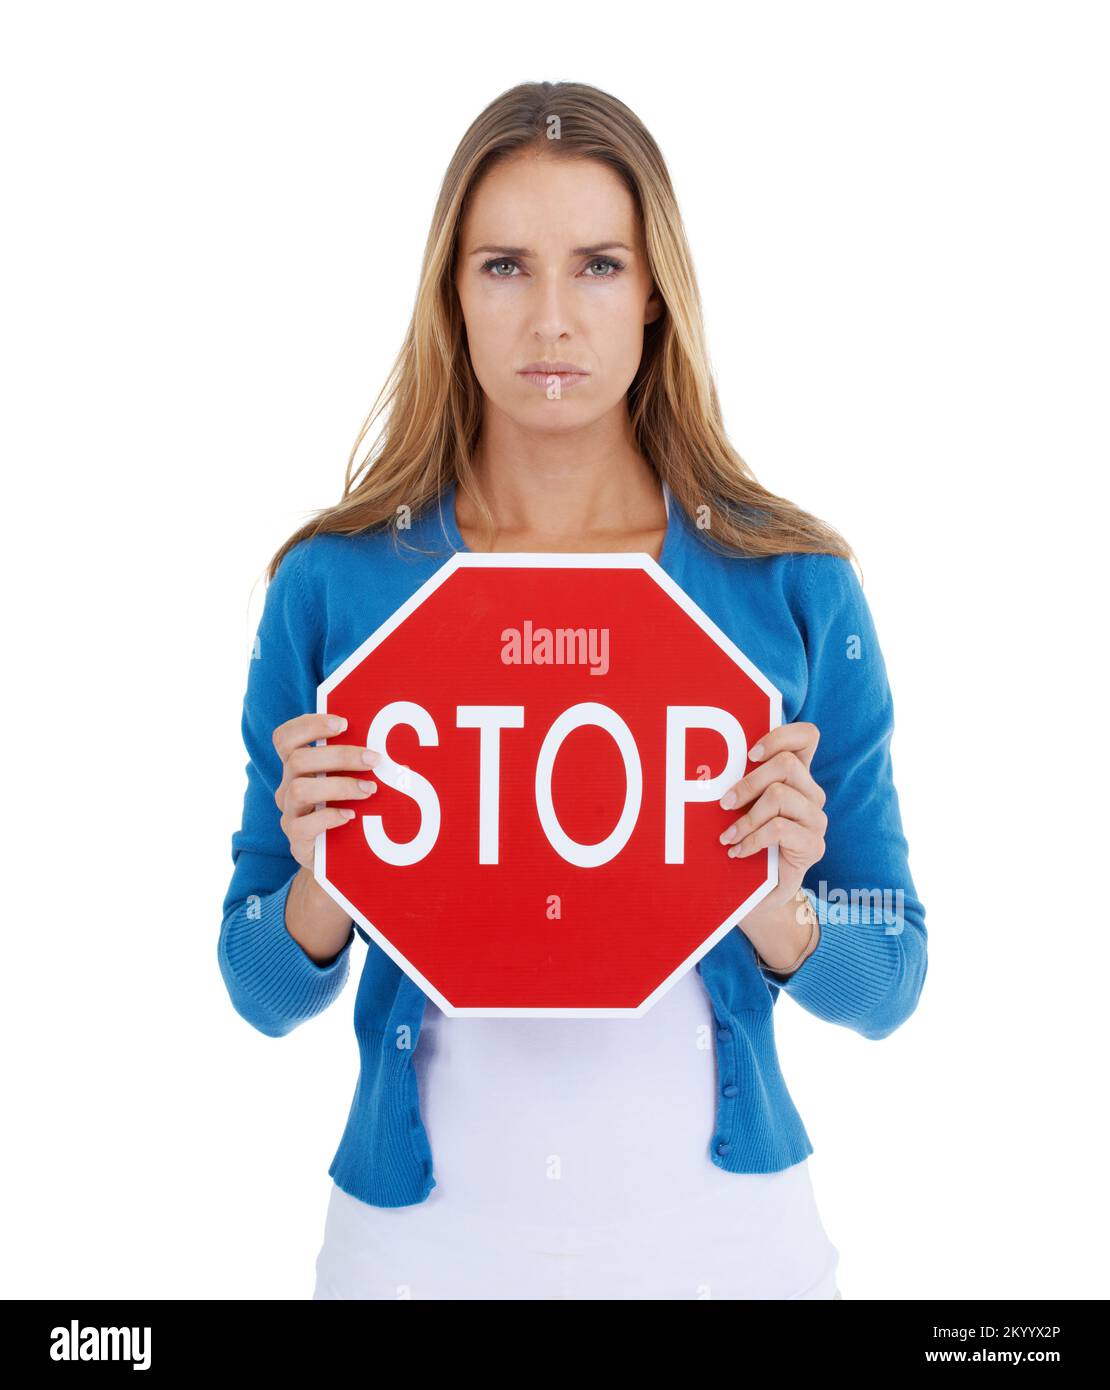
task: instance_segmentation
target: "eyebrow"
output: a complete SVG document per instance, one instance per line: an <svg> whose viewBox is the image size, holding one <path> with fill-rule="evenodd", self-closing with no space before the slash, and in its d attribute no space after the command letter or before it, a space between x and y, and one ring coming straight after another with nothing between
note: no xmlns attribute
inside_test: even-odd
<svg viewBox="0 0 1110 1390"><path fill-rule="evenodd" d="M535 255L535 251L522 247L483 245L473 249L468 255L484 254L491 254L526 257ZM571 249L570 254L575 256L584 255L595 255L607 250L619 248L631 252L633 248L620 241L609 241L589 246L582 246Z"/></svg>

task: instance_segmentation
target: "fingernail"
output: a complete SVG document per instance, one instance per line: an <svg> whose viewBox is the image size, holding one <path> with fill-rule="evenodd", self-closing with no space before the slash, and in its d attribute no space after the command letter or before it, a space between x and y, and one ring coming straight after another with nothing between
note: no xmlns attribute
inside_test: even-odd
<svg viewBox="0 0 1110 1390"><path fill-rule="evenodd" d="M357 784L362 791L369 793L376 790L376 783L364 780L359 780Z"/></svg>
<svg viewBox="0 0 1110 1390"><path fill-rule="evenodd" d="M343 731L347 726L347 720L343 717L332 715L328 717L328 727L330 731L335 732Z"/></svg>
<svg viewBox="0 0 1110 1390"><path fill-rule="evenodd" d="M749 751L749 757L753 760L758 760L762 758L764 754L764 745L759 743Z"/></svg>
<svg viewBox="0 0 1110 1390"><path fill-rule="evenodd" d="M362 761L367 764L374 764L379 758L379 754L375 751L368 749L364 749L361 755Z"/></svg>
<svg viewBox="0 0 1110 1390"><path fill-rule="evenodd" d="M724 844L728 844L735 838L736 832L735 826L731 826L723 832L720 837L720 843Z"/></svg>
<svg viewBox="0 0 1110 1390"><path fill-rule="evenodd" d="M736 794L731 791L726 793L720 802L721 809L732 809L736 804Z"/></svg>

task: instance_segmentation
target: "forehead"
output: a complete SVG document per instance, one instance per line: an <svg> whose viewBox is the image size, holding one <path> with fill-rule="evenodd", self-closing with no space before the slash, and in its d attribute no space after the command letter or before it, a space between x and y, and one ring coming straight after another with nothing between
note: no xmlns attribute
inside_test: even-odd
<svg viewBox="0 0 1110 1390"><path fill-rule="evenodd" d="M606 164L596 160L561 157L529 152L515 155L490 169L471 193L461 229L463 254L474 244L491 242L557 249L615 238L634 246L639 238L639 222L635 200L618 174Z"/></svg>

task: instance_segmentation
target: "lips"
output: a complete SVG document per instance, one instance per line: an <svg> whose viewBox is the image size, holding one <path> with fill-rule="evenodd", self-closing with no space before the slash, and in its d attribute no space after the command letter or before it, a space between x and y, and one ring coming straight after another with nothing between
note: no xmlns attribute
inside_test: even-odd
<svg viewBox="0 0 1110 1390"><path fill-rule="evenodd" d="M559 395L585 381L589 378L589 372L573 363L559 362L534 362L519 370L518 374L526 381L550 394L552 381L557 380L559 384Z"/></svg>
<svg viewBox="0 0 1110 1390"><path fill-rule="evenodd" d="M554 375L572 375L585 376L589 374L586 370L575 364L560 361L550 362L535 361L528 364L519 370L521 374L528 375L536 374L549 376Z"/></svg>

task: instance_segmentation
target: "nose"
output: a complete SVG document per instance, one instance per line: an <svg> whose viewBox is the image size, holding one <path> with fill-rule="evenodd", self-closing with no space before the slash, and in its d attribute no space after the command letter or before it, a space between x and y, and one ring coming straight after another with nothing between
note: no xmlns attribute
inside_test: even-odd
<svg viewBox="0 0 1110 1390"><path fill-rule="evenodd" d="M554 342L568 334L572 329L570 300L573 289L560 274L549 272L540 275L537 280L536 291L532 306L534 316L533 335L539 341Z"/></svg>

